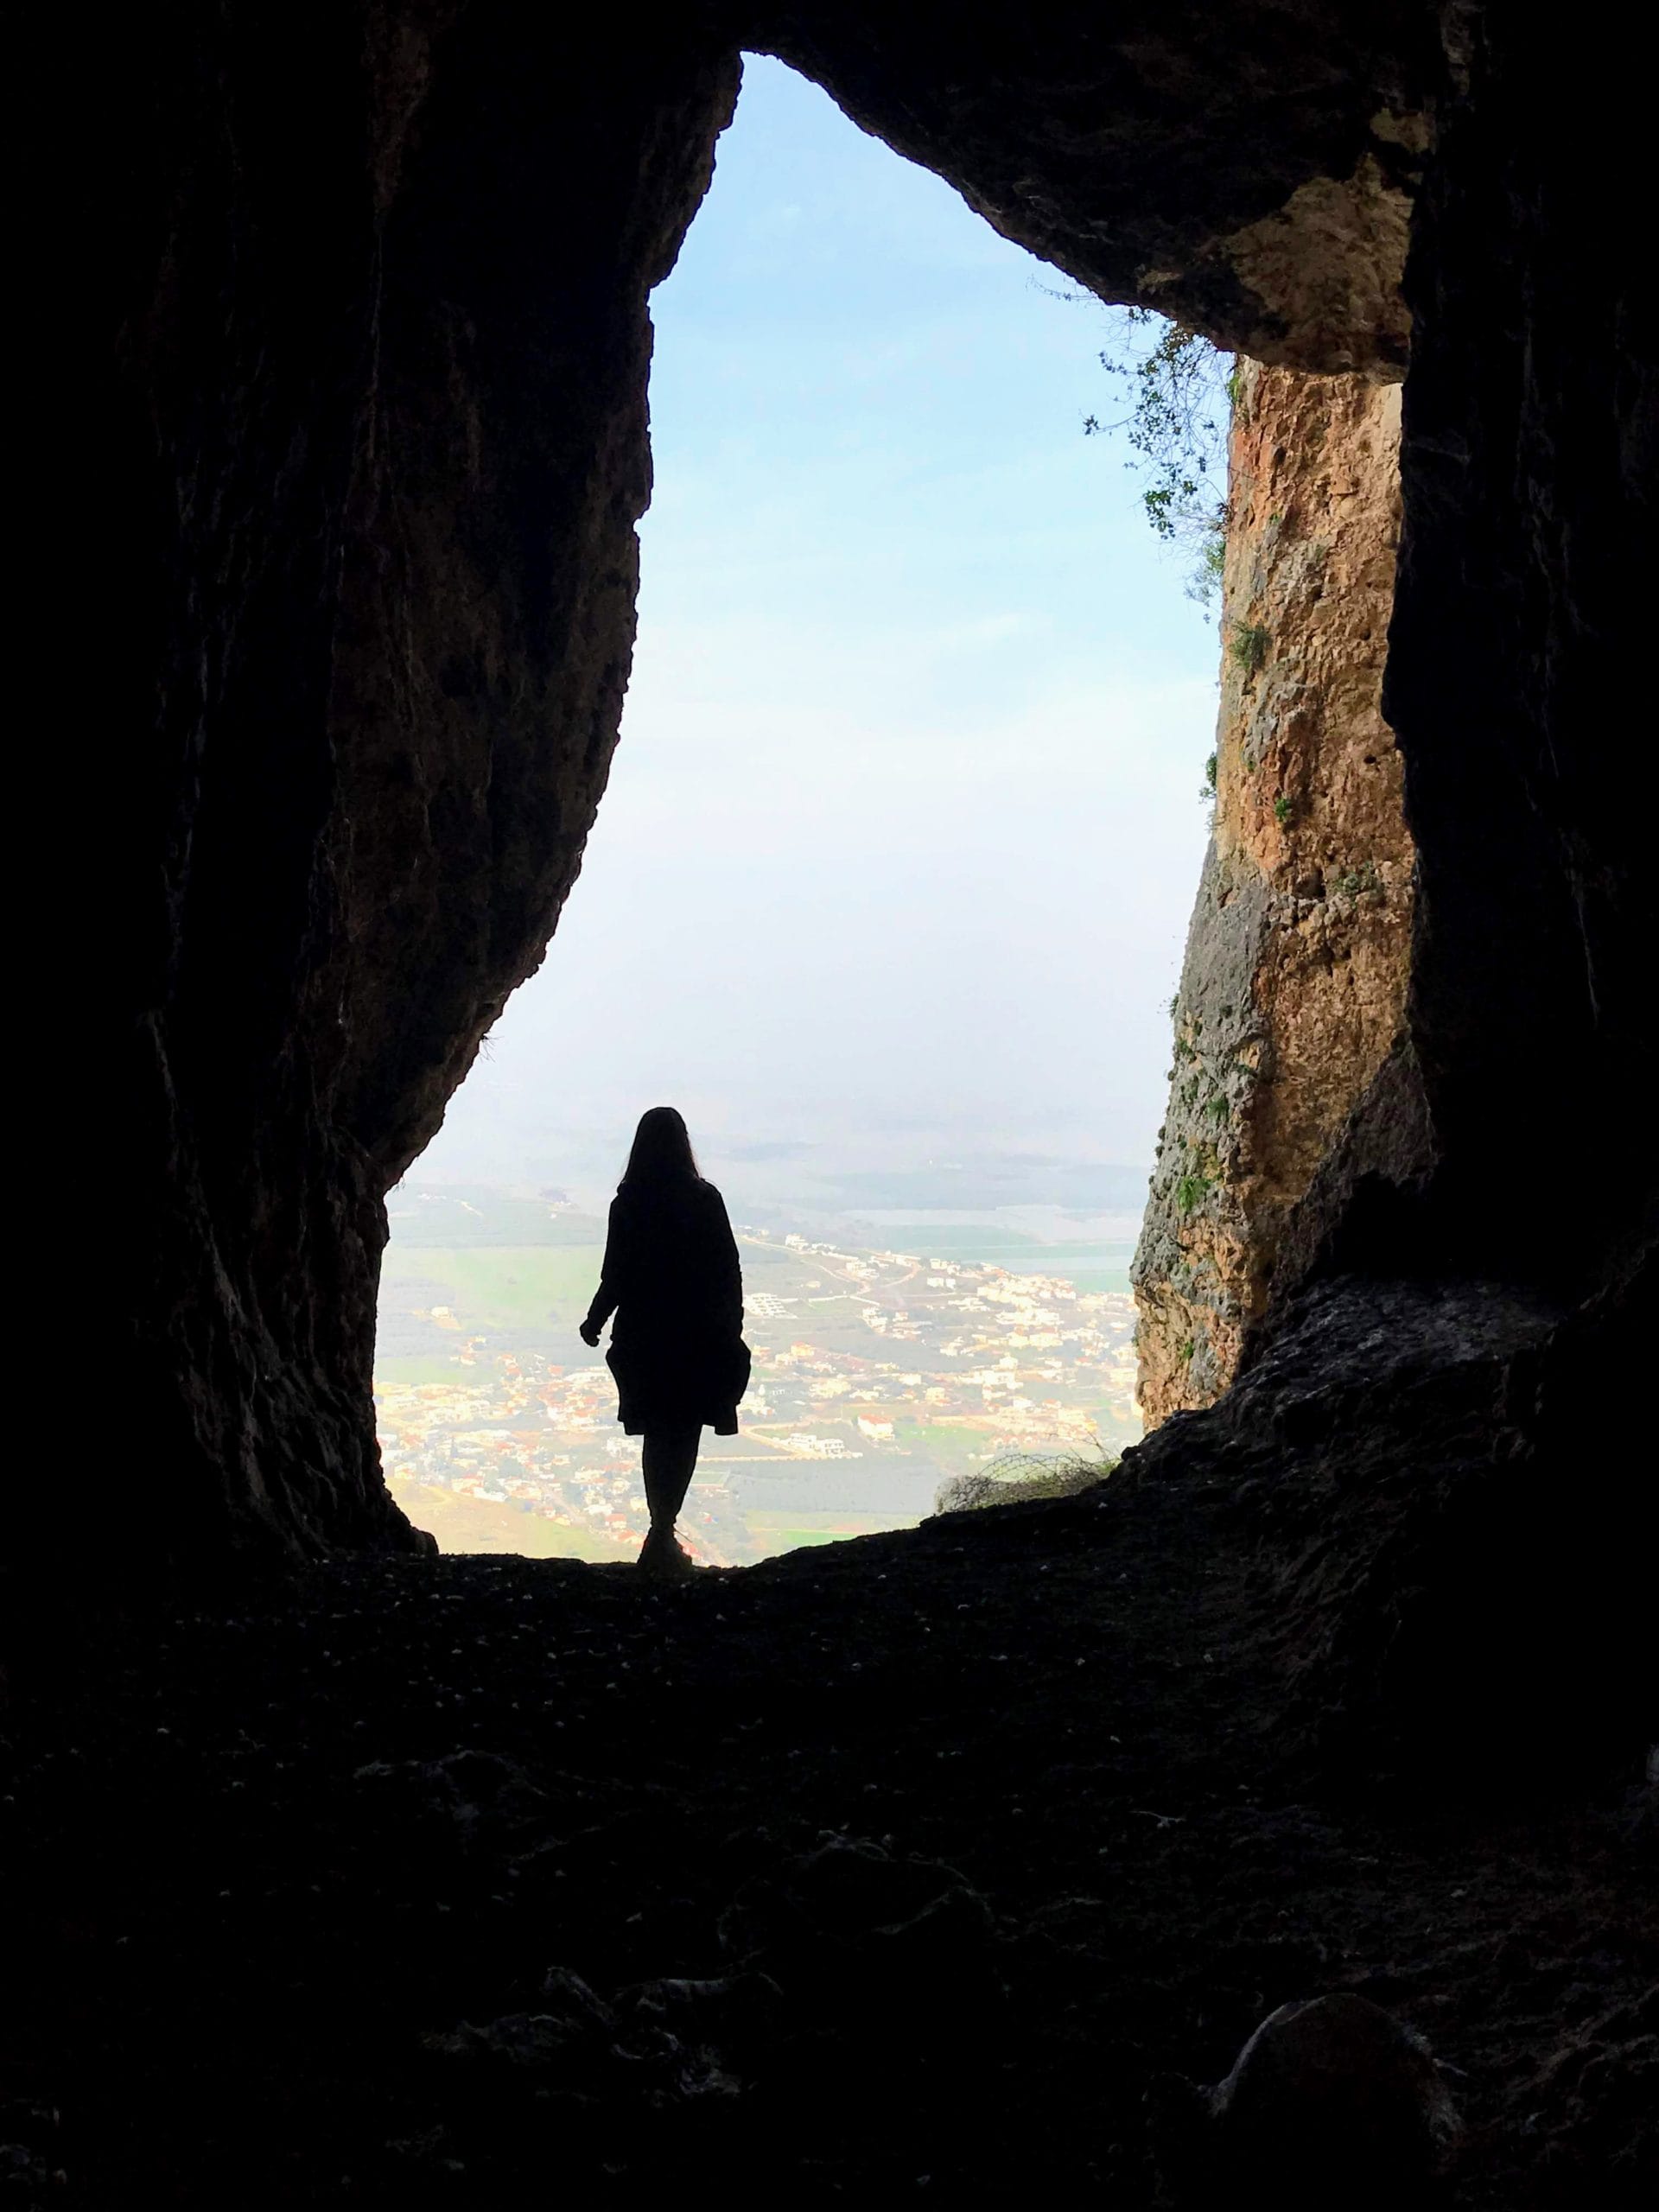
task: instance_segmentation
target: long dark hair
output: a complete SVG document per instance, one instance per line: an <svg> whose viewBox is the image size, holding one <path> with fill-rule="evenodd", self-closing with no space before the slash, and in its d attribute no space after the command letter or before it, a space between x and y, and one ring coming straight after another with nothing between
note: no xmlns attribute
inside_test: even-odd
<svg viewBox="0 0 1659 2212"><path fill-rule="evenodd" d="M698 1180L699 1173L684 1120L677 1109L663 1105L648 1109L639 1120L620 1188L680 1179Z"/></svg>

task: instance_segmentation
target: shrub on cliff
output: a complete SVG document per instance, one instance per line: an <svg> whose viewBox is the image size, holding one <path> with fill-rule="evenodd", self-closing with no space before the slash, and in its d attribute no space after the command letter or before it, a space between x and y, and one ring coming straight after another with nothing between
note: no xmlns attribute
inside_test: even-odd
<svg viewBox="0 0 1659 2212"><path fill-rule="evenodd" d="M1129 412L1117 422L1087 416L1084 435L1123 432L1132 456L1128 465L1141 480L1141 502L1147 521L1159 537L1191 543L1198 549L1186 593L1205 607L1218 598L1224 580L1230 429L1238 396L1237 362L1198 332L1147 308L1116 309L1116 342L1099 353L1100 364L1129 397Z"/></svg>
<svg viewBox="0 0 1659 2212"><path fill-rule="evenodd" d="M1066 1497L1089 1489L1107 1478L1117 1465L1117 1458L1103 1452L1096 1457L1051 1460L1033 1455L1008 1453L992 1462L982 1472L950 1478L940 1485L935 1496L935 1514L977 1510L991 1506Z"/></svg>

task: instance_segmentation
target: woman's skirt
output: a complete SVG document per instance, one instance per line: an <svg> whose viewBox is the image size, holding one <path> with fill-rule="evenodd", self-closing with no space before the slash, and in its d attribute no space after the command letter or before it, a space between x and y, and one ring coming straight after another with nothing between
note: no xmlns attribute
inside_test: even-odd
<svg viewBox="0 0 1659 2212"><path fill-rule="evenodd" d="M751 1352L740 1338L709 1340L676 1337L631 1336L620 1343L614 1339L606 1357L619 1391L619 1422L630 1435L709 1427L722 1436L738 1433L737 1406L747 1387L751 1369Z"/></svg>

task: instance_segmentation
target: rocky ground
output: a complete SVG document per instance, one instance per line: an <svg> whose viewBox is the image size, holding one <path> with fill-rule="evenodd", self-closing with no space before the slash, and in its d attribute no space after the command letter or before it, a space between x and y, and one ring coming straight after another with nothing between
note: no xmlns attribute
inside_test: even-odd
<svg viewBox="0 0 1659 2212"><path fill-rule="evenodd" d="M1214 2126L1178 2081L1218 2082L1262 2016L1286 2000L1358 1992L1426 2036L1462 2120L1439 2186L1455 2207L1579 2212L1648 2203L1659 2150L1659 1946L1654 1817L1639 1749L1612 1751L1568 1777L1527 1761L1332 1761L1299 1726L1250 1484L1194 1450L1154 1480L1135 1465L1085 1497L969 1515L662 1587L621 1568L468 1557L340 1564L163 1619L116 1616L15 1681L3 1807L11 1956L0 2052L0 2203L193 2207L631 2202L679 2187L753 2200L1207 2202L1195 2142Z"/></svg>

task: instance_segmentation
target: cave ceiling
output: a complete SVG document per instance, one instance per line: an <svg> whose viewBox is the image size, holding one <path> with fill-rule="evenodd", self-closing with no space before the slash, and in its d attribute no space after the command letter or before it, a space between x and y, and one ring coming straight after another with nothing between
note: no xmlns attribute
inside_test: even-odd
<svg viewBox="0 0 1659 2212"><path fill-rule="evenodd" d="M1153 306L1261 360L1316 370L1397 375L1404 365L1408 326L1398 291L1411 200L1431 138L1427 110L1445 66L1433 11L1418 5L1128 5L1002 8L822 3L754 10L737 22L742 43L772 53L819 82L857 124L951 183L993 226L1108 299Z"/></svg>

